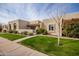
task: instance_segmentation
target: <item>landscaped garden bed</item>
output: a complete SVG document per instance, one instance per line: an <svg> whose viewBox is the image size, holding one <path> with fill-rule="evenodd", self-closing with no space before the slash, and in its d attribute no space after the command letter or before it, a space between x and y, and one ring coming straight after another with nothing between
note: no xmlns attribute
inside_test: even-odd
<svg viewBox="0 0 79 59"><path fill-rule="evenodd" d="M68 40L64 39L61 39L60 42L60 46L57 46L57 38L50 37L44 36L38 36L24 40L20 42L22 45L26 46L35 50L37 50L44 53L48 55L52 55L63 56L79 56L79 41L77 40L72 40L66 39Z"/></svg>
<svg viewBox="0 0 79 59"><path fill-rule="evenodd" d="M18 39L25 37L25 36L20 35L11 33L0 33L0 37L2 37L8 39L12 41Z"/></svg>

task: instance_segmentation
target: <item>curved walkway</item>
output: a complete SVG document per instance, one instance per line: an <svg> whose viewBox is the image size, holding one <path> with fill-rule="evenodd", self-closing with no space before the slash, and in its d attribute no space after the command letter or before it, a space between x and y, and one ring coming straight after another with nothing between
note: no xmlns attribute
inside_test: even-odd
<svg viewBox="0 0 79 59"><path fill-rule="evenodd" d="M29 36L19 39L12 41L15 42L19 42L24 40L30 38L37 36L38 35L33 35L35 36Z"/></svg>
<svg viewBox="0 0 79 59"><path fill-rule="evenodd" d="M45 54L37 51L24 46L19 44L12 41L10 41L6 39L0 37L0 55L5 56L3 55L8 56L48 56Z"/></svg>
<svg viewBox="0 0 79 59"><path fill-rule="evenodd" d="M44 36L53 37L57 38L57 36L47 35L33 35L35 36L30 36L19 39L12 41L15 42L19 42L24 40L30 38L37 36ZM78 40L79 40L79 38L75 38L65 37L60 37L66 39Z"/></svg>

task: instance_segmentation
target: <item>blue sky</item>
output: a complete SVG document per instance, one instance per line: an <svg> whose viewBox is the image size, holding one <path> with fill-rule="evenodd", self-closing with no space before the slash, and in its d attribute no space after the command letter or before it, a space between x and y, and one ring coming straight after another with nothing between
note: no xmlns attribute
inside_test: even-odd
<svg viewBox="0 0 79 59"><path fill-rule="evenodd" d="M55 4L51 3L38 3L34 4L30 3L31 4L23 3L12 3L14 4L8 3L3 3L5 4L1 3L0 4L0 22L4 23L8 23L6 22L17 19L31 20L39 20L47 18L49 18L49 13L50 15L54 14L55 16L55 11L56 13L57 9L62 11L66 13L68 13L79 12L79 4L75 3L77 4L74 3L70 4L72 3L66 4L59 4L55 3L57 4L53 3Z"/></svg>

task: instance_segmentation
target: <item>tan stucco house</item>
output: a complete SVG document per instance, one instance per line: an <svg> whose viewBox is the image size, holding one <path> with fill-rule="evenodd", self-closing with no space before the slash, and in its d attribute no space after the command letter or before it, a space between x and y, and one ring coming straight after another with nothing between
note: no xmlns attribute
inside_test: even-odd
<svg viewBox="0 0 79 59"><path fill-rule="evenodd" d="M41 28L42 24L42 22L38 21L31 21L31 22L19 19L16 20L8 22L8 24L7 25L3 25L3 30L1 31L5 32L3 31L7 32L5 31L15 30L19 32L20 33L26 31L30 32L34 32L37 28Z"/></svg>
<svg viewBox="0 0 79 59"><path fill-rule="evenodd" d="M49 34L53 35L57 35L58 31L58 27L56 22L52 19L45 19L42 21L37 21L39 20L33 21L27 21L19 19L17 20L16 20L8 22L8 24L7 25L3 25L3 30L2 31L16 30L17 31L20 33L24 31L33 32L34 33L37 28L43 28L47 30ZM63 22L62 20L61 25L64 25L67 20L68 21L70 21L70 23L73 18L74 20L77 19L79 20L79 13L71 13L73 14L68 14L63 17ZM62 28L61 26L60 36L62 36ZM78 20L77 22L79 23ZM69 22L66 23L67 24Z"/></svg>
<svg viewBox="0 0 79 59"><path fill-rule="evenodd" d="M64 15L62 19L64 20L60 21L61 23L60 32L60 36L62 36L62 31L63 31L62 27L67 24L78 23L79 23L79 13L69 13L71 14L66 14L65 17ZM58 33L58 28L57 24L55 20L50 18L51 19L47 19L43 20L43 27L47 30L49 34L53 35L57 35Z"/></svg>

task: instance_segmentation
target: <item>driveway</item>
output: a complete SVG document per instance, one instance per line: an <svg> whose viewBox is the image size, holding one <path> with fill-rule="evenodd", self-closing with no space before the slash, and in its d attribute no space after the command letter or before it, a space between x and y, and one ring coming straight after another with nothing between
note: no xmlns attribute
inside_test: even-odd
<svg viewBox="0 0 79 59"><path fill-rule="evenodd" d="M15 42L10 41L1 37L0 38L0 55L5 56L48 56L45 54L37 51L24 46L19 44Z"/></svg>

